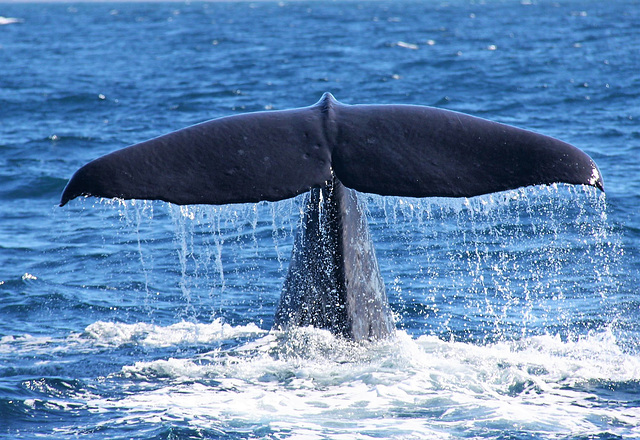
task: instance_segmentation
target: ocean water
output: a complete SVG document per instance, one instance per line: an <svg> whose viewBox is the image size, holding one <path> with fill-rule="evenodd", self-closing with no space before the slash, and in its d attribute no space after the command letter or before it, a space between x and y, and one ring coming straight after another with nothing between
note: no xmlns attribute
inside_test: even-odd
<svg viewBox="0 0 640 440"><path fill-rule="evenodd" d="M0 252L0 438L190 439L237 438L304 439L640 439L640 3L636 1L450 1L361 1L174 3L0 3ZM301 198L279 202L214 207L83 199L58 208L59 195L73 172L89 160L119 148L199 121L244 112L313 105L328 90L344 103L398 103L430 105L460 111L552 135L578 146L598 162L607 191L561 185L528 188L468 199L409 199L366 195L369 223L396 322L397 332L390 340L356 344L310 328L281 333L270 331L301 210Z"/></svg>

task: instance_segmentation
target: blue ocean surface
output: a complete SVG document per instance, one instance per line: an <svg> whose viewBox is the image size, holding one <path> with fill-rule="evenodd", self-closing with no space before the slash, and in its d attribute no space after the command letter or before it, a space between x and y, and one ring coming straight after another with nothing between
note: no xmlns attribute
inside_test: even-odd
<svg viewBox="0 0 640 440"><path fill-rule="evenodd" d="M182 439L247 438L290 439L640 439L640 2L635 0L407 1L290 1L154 3L0 3L0 438ZM599 165L607 191L563 185L533 187L467 199L413 199L362 194L397 328L392 339L356 344L312 328L270 332L302 208L302 197L274 203L181 207L161 202L79 199L59 208L59 197L72 172L91 159L131 144L205 120L240 113L313 105L326 90L345 104L383 103L422 104L458 111L556 136L586 151Z"/></svg>

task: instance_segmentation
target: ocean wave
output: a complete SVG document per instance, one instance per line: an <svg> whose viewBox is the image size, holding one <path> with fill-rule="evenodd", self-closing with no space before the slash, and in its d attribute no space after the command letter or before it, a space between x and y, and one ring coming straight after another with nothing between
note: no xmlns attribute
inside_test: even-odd
<svg viewBox="0 0 640 440"><path fill-rule="evenodd" d="M5 200L10 201L24 199L42 200L43 199L57 199L66 183L65 179L44 175L38 176L30 176L29 178L9 176L0 184L0 200Z"/></svg>

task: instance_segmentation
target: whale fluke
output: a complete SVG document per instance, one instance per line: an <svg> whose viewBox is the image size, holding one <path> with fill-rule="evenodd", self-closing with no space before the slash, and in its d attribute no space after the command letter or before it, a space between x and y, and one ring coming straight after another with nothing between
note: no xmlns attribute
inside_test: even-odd
<svg viewBox="0 0 640 440"><path fill-rule="evenodd" d="M547 136L455 112L420 106L396 105L342 105L327 92L318 103L306 108L235 115L205 122L119 150L88 163L73 175L61 196L61 206L78 196L162 200L178 204L218 204L282 200L306 192L305 214L294 243L291 261L274 321L274 328L309 325L330 330L334 334L357 340L379 339L393 333L394 324L364 213L356 191L389 195L419 197L468 197L530 185L561 183L592 185L604 191L602 178L596 165L585 153L566 143Z"/></svg>
<svg viewBox="0 0 640 440"><path fill-rule="evenodd" d="M455 112L428 107L407 105L343 105L326 92L316 105L298 109L250 113L224 117L192 126L119 150L88 163L75 173L62 194L61 205L78 196L93 196L110 198L162 200L177 204L221 204L281 200L327 185L334 174L345 186L362 192L413 197L468 197L532 185L562 183L591 185L603 189L602 179L595 163L582 151L560 140L525 130Z"/></svg>

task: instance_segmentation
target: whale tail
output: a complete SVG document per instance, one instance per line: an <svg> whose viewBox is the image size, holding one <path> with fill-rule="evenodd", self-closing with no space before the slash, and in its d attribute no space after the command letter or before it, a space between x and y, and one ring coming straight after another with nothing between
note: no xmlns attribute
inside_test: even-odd
<svg viewBox="0 0 640 440"><path fill-rule="evenodd" d="M418 106L392 105L342 105L327 93L316 105L307 108L236 115L198 124L109 154L86 164L73 175L62 194L61 206L77 196L162 200L178 204L218 204L281 200L309 191L304 218L295 241L290 265L275 318L275 328L312 325L355 340L378 339L390 334L394 327L382 279L369 234L366 219L355 190L386 195L421 197L468 197L530 185L561 183L590 185L603 189L602 179L595 163L577 148L556 139L524 130L450 111Z"/></svg>
<svg viewBox="0 0 640 440"><path fill-rule="evenodd" d="M316 105L299 109L251 113L220 118L192 126L119 150L88 163L73 175L62 194L61 205L78 196L93 196L110 198L162 200L177 204L222 204L282 200L328 184L334 175L348 188L376 194L418 197L468 197L525 186L558 183L591 185L603 189L602 179L596 164L582 151L560 140L521 129L451 111L427 107L404 105L342 105L327 92Z"/></svg>

